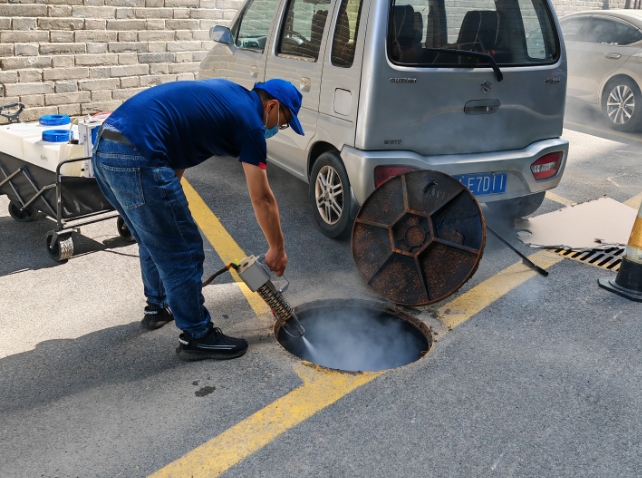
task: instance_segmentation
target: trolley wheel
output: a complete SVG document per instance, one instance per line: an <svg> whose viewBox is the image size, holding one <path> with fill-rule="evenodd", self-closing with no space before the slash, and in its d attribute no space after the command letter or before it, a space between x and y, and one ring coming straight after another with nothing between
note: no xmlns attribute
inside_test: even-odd
<svg viewBox="0 0 642 478"><path fill-rule="evenodd" d="M47 251L51 259L57 262L65 262L73 256L74 248L72 234L64 234L56 236L54 232L50 230L47 234L46 242L47 244Z"/></svg>
<svg viewBox="0 0 642 478"><path fill-rule="evenodd" d="M21 210L21 208L18 204L13 201L10 201L8 208L9 213L13 219L19 222L28 222L32 221L37 213L37 210L31 207L26 208Z"/></svg>
<svg viewBox="0 0 642 478"><path fill-rule="evenodd" d="M135 238L134 238L126 224L121 216L118 216L117 221L117 226L118 234L125 240L129 242L136 242Z"/></svg>

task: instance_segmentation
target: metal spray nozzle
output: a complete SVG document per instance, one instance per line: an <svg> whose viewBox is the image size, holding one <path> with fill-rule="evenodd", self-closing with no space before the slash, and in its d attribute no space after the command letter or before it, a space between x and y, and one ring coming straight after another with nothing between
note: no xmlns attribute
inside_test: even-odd
<svg viewBox="0 0 642 478"><path fill-rule="evenodd" d="M279 289L272 282L268 267L261 261L261 257L250 256L243 259L237 271L241 278L252 292L257 292L270 308L286 333L294 338L304 336L305 330L298 320L291 307L284 298L282 294L289 286L287 279L283 275L286 285Z"/></svg>

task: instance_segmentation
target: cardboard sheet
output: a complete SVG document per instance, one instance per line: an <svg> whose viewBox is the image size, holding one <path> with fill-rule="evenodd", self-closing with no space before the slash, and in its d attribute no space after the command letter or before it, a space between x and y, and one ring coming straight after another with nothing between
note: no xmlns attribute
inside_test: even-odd
<svg viewBox="0 0 642 478"><path fill-rule="evenodd" d="M608 197L599 199L564 208L557 211L520 221L516 225L518 231L518 238L523 242L533 247L558 248L568 248L576 250L584 250L606 248L617 246L626 246L637 214L636 210Z"/></svg>

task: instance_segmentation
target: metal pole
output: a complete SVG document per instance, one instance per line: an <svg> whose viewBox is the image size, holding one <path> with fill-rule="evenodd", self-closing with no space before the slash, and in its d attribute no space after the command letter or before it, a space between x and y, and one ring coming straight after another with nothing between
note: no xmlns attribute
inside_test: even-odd
<svg viewBox="0 0 642 478"><path fill-rule="evenodd" d="M535 270L539 273L544 276L548 276L549 272L536 265L504 239L488 225L486 225L487 229L497 238L503 243L507 246L520 257L521 257L524 263L528 266Z"/></svg>

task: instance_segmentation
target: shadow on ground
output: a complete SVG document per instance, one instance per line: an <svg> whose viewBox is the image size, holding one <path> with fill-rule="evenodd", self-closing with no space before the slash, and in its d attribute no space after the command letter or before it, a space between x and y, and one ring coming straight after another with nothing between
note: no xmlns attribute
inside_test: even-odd
<svg viewBox="0 0 642 478"><path fill-rule="evenodd" d="M8 216L0 217L0 258L0 276L6 275L25 270L34 270L58 266L63 264L55 262L49 257L46 247L46 236L48 231L55 230L57 223L40 212L33 221L23 223L17 222ZM79 233L73 234L74 246L74 257L100 251L121 254L112 250L131 245L118 235L115 226L115 219L113 219L115 237L107 239L101 243Z"/></svg>
<svg viewBox="0 0 642 478"><path fill-rule="evenodd" d="M0 359L0 414L20 410L30 410L96 388L121 384L140 382L146 378L156 376L170 370L190 367L190 362L179 361L174 351L178 344L177 337L179 331L174 327L165 328L159 331L146 331L137 321L129 324L108 328L73 339L48 340L38 344L35 349ZM267 335L264 327L249 327L245 326L244 334L252 349L275 340Z"/></svg>

